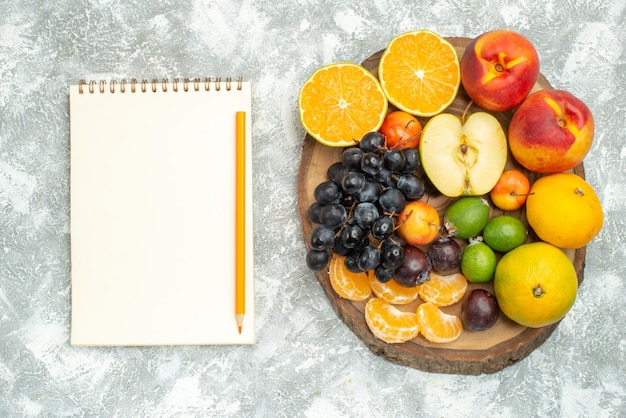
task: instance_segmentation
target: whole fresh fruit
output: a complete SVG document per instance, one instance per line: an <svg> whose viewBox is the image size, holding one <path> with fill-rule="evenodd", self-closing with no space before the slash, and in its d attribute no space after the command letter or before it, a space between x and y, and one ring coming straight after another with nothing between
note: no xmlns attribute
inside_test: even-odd
<svg viewBox="0 0 626 418"><path fill-rule="evenodd" d="M420 248L410 245L406 245L404 249L404 255L401 264L395 271L394 280L400 285L406 287L414 287L428 280L432 267L431 263L426 253Z"/></svg>
<svg viewBox="0 0 626 418"><path fill-rule="evenodd" d="M530 182L527 176L519 170L515 169L510 169L503 172L498 181L490 192L490 197L495 206L503 210L508 211L516 210L520 208L525 204L530 188Z"/></svg>
<svg viewBox="0 0 626 418"><path fill-rule="evenodd" d="M425 245L430 243L437 238L440 230L440 221L438 213L435 208L426 202L418 201L411 201L406 204L403 210L399 215L397 220L398 228L397 232L406 243L416 246Z"/></svg>
<svg viewBox="0 0 626 418"><path fill-rule="evenodd" d="M526 214L529 224L542 240L561 248L576 249L584 246L592 240L601 230L603 222L603 213L601 203L592 186L579 176L572 173L557 173L544 176L535 181L530 190L530 195L526 204Z"/></svg>
<svg viewBox="0 0 626 418"><path fill-rule="evenodd" d="M404 111L394 111L387 114L379 131L386 139L387 148L396 148L400 149L411 148L416 148L419 144L422 127L420 123L416 117Z"/></svg>
<svg viewBox="0 0 626 418"><path fill-rule="evenodd" d="M496 298L502 312L512 320L524 326L536 328L550 325L562 319L574 304L577 292L578 284L576 272L570 259L558 248L550 244L540 241L522 245L505 254L497 265L494 278L494 289Z"/></svg>
<svg viewBox="0 0 626 418"><path fill-rule="evenodd" d="M510 149L513 156L521 165L532 171L540 173L554 173L566 171L573 168L581 162L587 154L592 144L594 135L594 121L591 111L582 101L570 93L562 90L543 90L530 95L515 112L510 123L508 132Z"/></svg>
<svg viewBox="0 0 626 418"><path fill-rule="evenodd" d="M471 292L463 304L461 315L461 319L466 329L474 331L482 331L491 328L496 322L499 316L500 310L496 298L485 289L477 288Z"/></svg>
<svg viewBox="0 0 626 418"><path fill-rule="evenodd" d="M455 197L463 195L482 195L488 193L495 185L503 171L507 160L507 141L499 121L493 116L485 112L477 112L469 116L463 123L457 116L447 113L443 113L433 117L425 125L420 142L419 149L423 168L433 185L443 194L450 197Z"/></svg>
<svg viewBox="0 0 626 418"><path fill-rule="evenodd" d="M460 265L462 252L458 243L453 239L449 237L442 237L432 242L428 249L428 257L430 258L433 269L441 274L447 274L456 270Z"/></svg>
<svg viewBox="0 0 626 418"><path fill-rule="evenodd" d="M450 204L445 210L443 220L443 224L447 232L452 236L462 239L468 239L474 237L480 233L489 220L490 216L490 207L488 201L481 197L473 196L471 197L461 197Z"/></svg>
<svg viewBox="0 0 626 418"><path fill-rule="evenodd" d="M508 252L517 247L525 242L527 235L527 230L521 220L515 217L508 215L500 215L494 217L488 222L483 231L483 239L486 244L495 251L502 253Z"/></svg>
<svg viewBox="0 0 626 418"><path fill-rule="evenodd" d="M469 282L474 283L484 283L490 281L494 276L497 263L497 259L495 254L492 249L483 242L478 240L470 243L464 250L461 257L461 270Z"/></svg>
<svg viewBox="0 0 626 418"><path fill-rule="evenodd" d="M461 62L461 79L464 88L472 100L481 107L487 110L500 112L512 109L524 101L534 85L539 75L539 58L536 50L531 42L526 38L518 33L507 30L497 30L484 33L471 41L467 46Z"/></svg>

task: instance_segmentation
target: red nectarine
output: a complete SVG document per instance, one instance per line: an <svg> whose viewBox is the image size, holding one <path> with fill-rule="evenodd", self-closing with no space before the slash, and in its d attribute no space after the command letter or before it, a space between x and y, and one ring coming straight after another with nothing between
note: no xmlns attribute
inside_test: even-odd
<svg viewBox="0 0 626 418"><path fill-rule="evenodd" d="M562 90L542 90L529 96L516 111L509 126L509 147L514 158L523 166L529 170L540 173L554 173L566 171L576 166L584 159L592 144L594 133L594 120L590 110L582 101L570 93Z"/></svg>
<svg viewBox="0 0 626 418"><path fill-rule="evenodd" d="M506 111L512 109L522 103L532 89L539 75L539 57L532 43L525 37L515 32L507 30L497 30L484 33L471 41L467 46L460 64L462 85L469 96L476 104L484 109L492 111Z"/></svg>

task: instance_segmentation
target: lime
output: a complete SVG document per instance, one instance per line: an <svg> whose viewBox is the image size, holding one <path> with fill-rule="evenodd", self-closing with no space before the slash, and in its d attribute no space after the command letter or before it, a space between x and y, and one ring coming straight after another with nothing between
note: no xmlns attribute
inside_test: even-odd
<svg viewBox="0 0 626 418"><path fill-rule="evenodd" d="M476 236L481 232L489 220L490 214L490 207L488 201L482 197L474 196L469 196L458 199L450 204L446 209L444 216L444 225L450 235L463 239L468 239Z"/></svg>
<svg viewBox="0 0 626 418"><path fill-rule="evenodd" d="M483 231L483 239L485 244L495 251L505 253L517 247L525 242L527 234L527 229L519 219L509 215L500 215L493 218L488 222Z"/></svg>
<svg viewBox="0 0 626 418"><path fill-rule="evenodd" d="M496 256L492 249L483 242L479 241L476 241L469 244L464 250L461 259L461 269L467 280L473 283L482 283L490 281L493 277L495 272L497 261Z"/></svg>

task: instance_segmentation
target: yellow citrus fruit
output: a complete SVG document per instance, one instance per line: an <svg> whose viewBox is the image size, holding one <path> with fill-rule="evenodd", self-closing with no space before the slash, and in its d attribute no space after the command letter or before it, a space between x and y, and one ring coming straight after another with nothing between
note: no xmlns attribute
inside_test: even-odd
<svg viewBox="0 0 626 418"><path fill-rule="evenodd" d="M432 303L438 306L449 306L461 300L466 292L468 286L468 282L465 276L459 273L442 275L432 272L430 274L430 280L419 286L419 296L423 301Z"/></svg>
<svg viewBox="0 0 626 418"><path fill-rule="evenodd" d="M442 343L451 342L457 339L460 335L462 331L462 322L460 318L454 315L444 313L437 305L428 302L419 305L416 312L418 319L420 332L429 342Z"/></svg>
<svg viewBox="0 0 626 418"><path fill-rule="evenodd" d="M528 327L540 327L552 324L562 319L569 310L575 301L578 287L578 282L576 273L572 263L562 250L550 244L539 241L528 244L524 244L505 254L497 265L494 280L494 292L500 308L503 313L515 322Z"/></svg>
<svg viewBox="0 0 626 418"><path fill-rule="evenodd" d="M374 297L367 302L365 309L365 320L368 326L375 337L387 343L402 343L417 337L419 330L417 315L412 312L405 312L400 310L396 307L380 298Z"/></svg>
<svg viewBox="0 0 626 418"><path fill-rule="evenodd" d="M574 249L583 247L593 239L599 232L603 223L603 213L601 203L594 190L584 179L574 173L558 173L544 176L535 181L531 187L526 204L526 212L528 223L542 240L561 248Z"/></svg>
<svg viewBox="0 0 626 418"><path fill-rule="evenodd" d="M329 275L331 286L339 296L345 299L353 301L363 301L370 297L372 292L369 281L367 272L355 273L347 270L344 263L345 257L334 255L329 264Z"/></svg>
<svg viewBox="0 0 626 418"><path fill-rule="evenodd" d="M338 63L325 66L315 71L302 86L299 97L299 109L302 126L313 138L326 145L334 147L344 147L353 145L367 132L376 131L381 127L388 109L388 102L377 79L366 69L358 64L350 63Z"/></svg>
<svg viewBox="0 0 626 418"><path fill-rule="evenodd" d="M406 287L399 284L394 280L391 280L385 283L379 281L374 274L369 276L370 285L372 290L375 295L389 303L396 305L408 304L414 301L418 298L418 294L420 286Z"/></svg>
<svg viewBox="0 0 626 418"><path fill-rule="evenodd" d="M398 108L408 113L423 117L432 116L441 112L450 105L456 96L461 82L459 60L455 49L449 42L437 34L427 30L418 30L401 34L392 39L383 53L379 62L378 75L383 89L389 101Z"/></svg>

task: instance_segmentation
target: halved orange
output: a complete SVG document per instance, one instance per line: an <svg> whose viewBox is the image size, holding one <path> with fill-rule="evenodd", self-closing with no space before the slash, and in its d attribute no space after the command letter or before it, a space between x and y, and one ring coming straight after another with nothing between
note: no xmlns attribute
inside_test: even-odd
<svg viewBox="0 0 626 418"><path fill-rule="evenodd" d="M361 301L366 300L372 293L367 272L355 273L347 270L344 263L345 257L334 255L329 264L329 275L331 286L340 297L353 301Z"/></svg>
<svg viewBox="0 0 626 418"><path fill-rule="evenodd" d="M416 313L421 334L430 342L439 343L451 342L457 339L460 335L462 331L462 323L461 319L454 315L444 313L436 304L426 302L419 305Z"/></svg>
<svg viewBox="0 0 626 418"><path fill-rule="evenodd" d="M383 53L379 62L378 74L381 85L389 101L398 108L406 112L423 117L432 116L443 111L452 103L456 96L461 82L459 60L455 49L449 42L434 32L426 30L418 30L401 34L392 39Z"/></svg>
<svg viewBox="0 0 626 418"><path fill-rule="evenodd" d="M369 278L370 285L373 292L376 296L392 304L398 305L411 303L417 299L420 285L412 287L407 287L399 285L395 280L391 280L385 283L379 281L373 273Z"/></svg>
<svg viewBox="0 0 626 418"><path fill-rule="evenodd" d="M419 289L419 297L425 302L429 302L439 306L449 306L461 300L466 292L468 286L468 282L466 278L463 274L458 273L446 275L442 275L432 272L430 274L430 280L422 284Z"/></svg>
<svg viewBox="0 0 626 418"><path fill-rule="evenodd" d="M396 307L380 298L374 297L367 302L365 309L365 319L368 326L375 337L387 343L402 343L417 337L419 330L417 315L412 312L405 312L400 310Z"/></svg>
<svg viewBox="0 0 626 418"><path fill-rule="evenodd" d="M302 126L313 138L326 145L334 147L344 147L353 145L362 138L365 133L378 130L382 124L388 108L388 102L379 82L367 69L357 64L344 62L328 65L316 70L302 86L299 97L299 109Z"/></svg>

